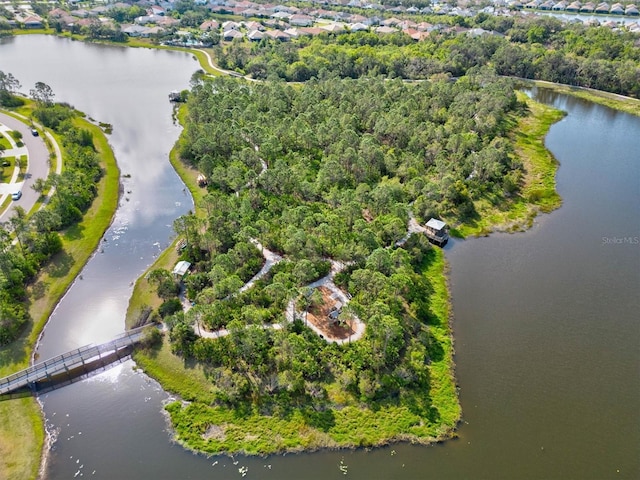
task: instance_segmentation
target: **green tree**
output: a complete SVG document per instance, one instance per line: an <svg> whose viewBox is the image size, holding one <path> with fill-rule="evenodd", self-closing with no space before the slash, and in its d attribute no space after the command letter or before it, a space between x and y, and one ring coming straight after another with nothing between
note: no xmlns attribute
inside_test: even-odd
<svg viewBox="0 0 640 480"><path fill-rule="evenodd" d="M30 90L30 97L37 103L41 106L49 106L53 105L53 99L55 96L51 87L43 82L36 82L35 88Z"/></svg>

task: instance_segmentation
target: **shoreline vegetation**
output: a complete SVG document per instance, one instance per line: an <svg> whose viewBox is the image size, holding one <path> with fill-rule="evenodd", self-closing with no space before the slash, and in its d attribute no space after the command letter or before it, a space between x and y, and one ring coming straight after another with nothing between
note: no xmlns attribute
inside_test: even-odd
<svg viewBox="0 0 640 480"><path fill-rule="evenodd" d="M115 158L104 133L100 127L77 115L73 120L75 126L91 132L104 174L97 185L98 191L96 200L84 215L82 221L60 233L63 248L43 269L29 288L29 315L31 319L28 326L18 339L0 349L0 376L5 376L28 366L39 338L54 308L74 281L95 250L111 221L116 210L119 196L119 171ZM40 469L44 464L44 446L46 433L41 409L35 397L24 397L0 402L0 478L11 480L20 480L37 477ZM14 110L29 118L34 106L28 102L25 106ZM63 164L67 156L59 137L52 131L63 153ZM73 259L69 267L68 259Z"/></svg>
<svg viewBox="0 0 640 480"><path fill-rule="evenodd" d="M533 85L559 93L568 95L583 99L606 107L640 117L640 99L630 97L603 91L595 90L583 87L560 84L539 80L516 79L522 81L526 85Z"/></svg>
<svg viewBox="0 0 640 480"><path fill-rule="evenodd" d="M168 391L182 399L167 405L175 440L186 448L210 454L266 454L334 448L349 448L381 446L400 441L427 444L453 437L461 416L454 376L454 342L450 328L450 301L447 283L446 262L442 250L433 249L422 275L431 282L432 290L430 298L432 314L438 320L429 325L443 352L438 361L431 364L432 382L430 392L432 404L439 409L440 421L437 427L410 429L419 421L403 407L373 410L352 405L332 411L331 425L311 425L299 409L286 418L273 415L263 415L257 407L238 414L237 409L213 406L215 399L214 388L206 373L206 367L194 360L175 355L168 339L164 338L159 348L135 351L134 358L137 364ZM452 230L457 236L486 235L493 231L520 231L530 227L537 212L548 212L560 206L561 200L554 188L558 163L544 147L544 138L550 126L563 117L564 113L537 103L519 92L518 99L526 104L532 115L513 120L511 137L515 146L515 154L523 161L525 173L520 195L494 204L483 199L475 204L481 220ZM133 326L143 308L157 309L162 304L146 274L136 282L127 313L127 327ZM191 192L197 206L204 193L196 183L197 171L185 165L179 158L179 139L170 156L172 163ZM159 269L171 270L180 256L175 247L177 241L160 256L147 272ZM179 120L184 125L187 107L180 106Z"/></svg>
<svg viewBox="0 0 640 480"><path fill-rule="evenodd" d="M466 224L459 228L452 228L452 235L463 238L470 236L484 236L497 231L512 232L522 231L531 227L538 213L548 213L560 207L562 200L556 190L556 172L559 165L557 161L544 145L545 136L551 126L565 116L563 112L534 101L521 92L517 92L519 100L526 102L530 115L519 118L510 138L514 145L514 155L524 162L524 176L519 194L511 198L504 198L501 202L492 203L486 199L476 202L476 208L481 218L471 224Z"/></svg>

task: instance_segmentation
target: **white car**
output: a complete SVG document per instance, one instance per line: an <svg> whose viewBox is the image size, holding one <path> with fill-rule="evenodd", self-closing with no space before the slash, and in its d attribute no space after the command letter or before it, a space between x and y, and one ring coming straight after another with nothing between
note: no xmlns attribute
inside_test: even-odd
<svg viewBox="0 0 640 480"><path fill-rule="evenodd" d="M20 199L22 195L22 193L20 190L11 194L12 200L16 201Z"/></svg>

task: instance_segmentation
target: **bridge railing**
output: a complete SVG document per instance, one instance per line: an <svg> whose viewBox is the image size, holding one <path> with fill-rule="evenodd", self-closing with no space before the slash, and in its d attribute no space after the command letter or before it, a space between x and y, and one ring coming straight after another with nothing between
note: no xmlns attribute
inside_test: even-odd
<svg viewBox="0 0 640 480"><path fill-rule="evenodd" d="M0 393L10 386L13 382L20 381L38 381L29 379L30 374L43 370L48 372L51 369L55 369L59 367L67 366L67 362L71 359L76 358L81 361L89 359L102 353L133 344L140 340L142 332L149 327L145 326L127 331L119 335L109 342L97 346L92 344L86 345L38 363L0 379Z"/></svg>

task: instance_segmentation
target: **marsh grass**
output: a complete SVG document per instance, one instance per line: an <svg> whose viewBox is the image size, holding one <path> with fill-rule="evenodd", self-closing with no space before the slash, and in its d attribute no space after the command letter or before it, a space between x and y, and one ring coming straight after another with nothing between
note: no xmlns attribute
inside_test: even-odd
<svg viewBox="0 0 640 480"><path fill-rule="evenodd" d="M475 214L474 218L461 218L454 222L450 234L454 236L463 238L470 235L487 235L493 231L505 231L509 232L525 230L531 226L536 215L540 212L547 213L559 207L562 202L561 197L557 194L555 178L558 166L558 162L544 145L544 139L551 125L564 117L563 112L534 101L529 98L522 92L518 92L519 100L525 102L531 114L520 118L514 124L510 137L514 143L514 155L523 163L524 173L519 192L511 196L495 193L486 195L474 202Z"/></svg>

